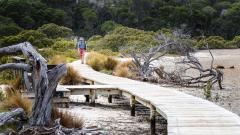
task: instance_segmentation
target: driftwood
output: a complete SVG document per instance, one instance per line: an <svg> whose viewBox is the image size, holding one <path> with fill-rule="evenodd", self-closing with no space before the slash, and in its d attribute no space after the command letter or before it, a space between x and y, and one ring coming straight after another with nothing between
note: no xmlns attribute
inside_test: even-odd
<svg viewBox="0 0 240 135"><path fill-rule="evenodd" d="M207 85L208 81L209 82L212 84L218 83L220 89L222 89L223 72L218 69L213 67L214 58L211 52L211 50L209 50L209 52L212 58L210 67L208 68L204 68L200 62L196 57L189 53L187 55L181 62L176 63L180 68L177 69L171 72L167 72L160 68L156 69L155 71L159 78L164 79L175 84L178 84L184 86L188 86L203 85ZM194 71L198 72L200 74L197 76L193 76L191 73L190 75L191 72L195 72ZM186 73L190 70L190 73Z"/></svg>
<svg viewBox="0 0 240 135"><path fill-rule="evenodd" d="M24 64L25 63L11 63L0 65L0 71L7 69L20 69L24 71L25 73L25 77L24 77L28 91L34 91L35 93L35 100L34 105L32 109L32 115L31 115L29 124L32 126L46 126L50 124L51 120L52 104L53 100L52 98L55 91L58 83L62 76L67 73L67 68L65 64L59 65L54 68L50 70L48 70L47 66L47 62L33 47L29 42L26 42L10 46L8 47L0 48L0 57L6 55L16 55L21 53L26 57L28 58L28 63ZM27 76L26 78L27 73L31 74L30 80L29 81Z"/></svg>
<svg viewBox="0 0 240 135"><path fill-rule="evenodd" d="M18 108L14 110L9 112L1 113L0 116L0 126L4 125L6 123L13 118L20 116L23 116L25 114L23 109L22 108Z"/></svg>
<svg viewBox="0 0 240 135"><path fill-rule="evenodd" d="M218 83L220 89L222 89L223 72L218 69L213 67L214 58L210 49L209 48L209 52L211 56L211 58L212 58L210 67L205 69L196 57L195 57L189 53L188 54L186 58L181 62L179 62L188 66L184 69L184 73L185 72L188 70L194 70L199 72L199 76L194 77L189 75L187 76L182 76L181 82L180 83L184 85L205 84L204 85L208 83L209 82L212 84Z"/></svg>

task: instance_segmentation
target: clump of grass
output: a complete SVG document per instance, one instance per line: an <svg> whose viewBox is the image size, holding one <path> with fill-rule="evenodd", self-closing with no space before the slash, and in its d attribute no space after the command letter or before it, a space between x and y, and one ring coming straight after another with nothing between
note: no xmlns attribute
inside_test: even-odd
<svg viewBox="0 0 240 135"><path fill-rule="evenodd" d="M4 93L2 93L4 92L0 90L0 101L6 100L4 99L6 98Z"/></svg>
<svg viewBox="0 0 240 135"><path fill-rule="evenodd" d="M52 115L52 117L54 120L60 118L60 124L64 126L64 127L71 128L83 128L84 124L84 121L82 117L74 117L73 114L72 116L70 112L64 111L60 111L59 109L55 108L53 108Z"/></svg>
<svg viewBox="0 0 240 135"><path fill-rule="evenodd" d="M116 68L118 69L116 70L115 75L121 77L128 77L129 76L129 72L128 67L124 67L120 68Z"/></svg>
<svg viewBox="0 0 240 135"><path fill-rule="evenodd" d="M111 57L107 57L106 61L104 62L104 66L106 70L114 70L118 64L118 61L115 59Z"/></svg>
<svg viewBox="0 0 240 135"><path fill-rule="evenodd" d="M90 52L87 58L86 63L94 69L94 70L99 71L104 69L104 65L106 64L104 64L107 58L107 56L96 52Z"/></svg>
<svg viewBox="0 0 240 135"><path fill-rule="evenodd" d="M17 76L16 79L12 80L11 83L11 87L13 87L13 89L20 90L22 90L24 87L22 80L22 77Z"/></svg>
<svg viewBox="0 0 240 135"><path fill-rule="evenodd" d="M63 85L75 85L81 83L81 77L78 73L73 67L68 65L67 70L67 74L61 79L60 83Z"/></svg>
<svg viewBox="0 0 240 135"><path fill-rule="evenodd" d="M209 80L207 84L204 88L204 95L206 99L210 99L212 95L212 91L211 93L212 89L212 85L210 81Z"/></svg>
<svg viewBox="0 0 240 135"><path fill-rule="evenodd" d="M49 64L57 65L58 64L67 63L67 57L64 55L56 55L54 56L50 59Z"/></svg>
<svg viewBox="0 0 240 135"><path fill-rule="evenodd" d="M116 66L115 71L115 75L121 77L130 77L134 75L132 74L134 73L130 72L130 67L131 69L134 65L135 64L131 61L133 60L130 60L128 61L121 62Z"/></svg>
<svg viewBox="0 0 240 135"><path fill-rule="evenodd" d="M7 97L3 104L1 105L6 109L19 108L23 108L27 115L30 116L32 107L32 102L28 99L24 97L22 97L20 92L12 87L8 87L6 90L6 97Z"/></svg>

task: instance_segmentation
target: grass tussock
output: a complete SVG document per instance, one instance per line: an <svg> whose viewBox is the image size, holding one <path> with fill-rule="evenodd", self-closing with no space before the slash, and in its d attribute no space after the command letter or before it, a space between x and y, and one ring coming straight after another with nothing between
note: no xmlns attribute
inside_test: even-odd
<svg viewBox="0 0 240 135"><path fill-rule="evenodd" d="M67 63L67 57L64 55L56 55L54 56L50 59L49 64L55 65L60 64Z"/></svg>
<svg viewBox="0 0 240 135"><path fill-rule="evenodd" d="M12 87L8 87L6 90L6 98L3 103L3 105L2 103L3 108L7 109L18 108L23 108L27 115L30 116L32 107L32 102L28 99L24 97L22 97L20 92Z"/></svg>
<svg viewBox="0 0 240 135"><path fill-rule="evenodd" d="M61 79L60 83L63 85L76 85L80 83L81 83L81 77L78 73L73 67L68 65L67 70L67 74Z"/></svg>
<svg viewBox="0 0 240 135"><path fill-rule="evenodd" d="M111 57L108 57L104 63L104 66L106 70L114 70L118 64L118 61L115 59Z"/></svg>
<svg viewBox="0 0 240 135"><path fill-rule="evenodd" d="M52 116L54 120L60 118L60 121L61 125L65 126L63 127L72 128L83 128L84 124L84 121L82 117L74 117L70 112L64 111L62 111L58 110L60 109L54 108L53 107Z"/></svg>
<svg viewBox="0 0 240 135"><path fill-rule="evenodd" d="M115 75L121 77L128 77L129 75L129 69L127 67L123 67L121 68L117 68L115 72Z"/></svg>
<svg viewBox="0 0 240 135"><path fill-rule="evenodd" d="M23 90L24 89L24 85L21 77L17 76L16 79L12 80L11 83L11 87L13 87L13 89L19 90Z"/></svg>
<svg viewBox="0 0 240 135"><path fill-rule="evenodd" d="M132 60L127 61L121 62L116 66L115 71L115 75L121 77L129 77L133 76L133 74L130 69L134 67L134 62L133 64Z"/></svg>
<svg viewBox="0 0 240 135"><path fill-rule="evenodd" d="M115 59L109 56L95 52L90 52L87 58L87 64L91 66L94 70L98 71L105 70L114 70L118 64L119 62Z"/></svg>
<svg viewBox="0 0 240 135"><path fill-rule="evenodd" d="M104 65L106 64L104 64L107 58L107 56L96 52L90 52L87 57L86 63L94 69L94 70L99 71L104 69Z"/></svg>

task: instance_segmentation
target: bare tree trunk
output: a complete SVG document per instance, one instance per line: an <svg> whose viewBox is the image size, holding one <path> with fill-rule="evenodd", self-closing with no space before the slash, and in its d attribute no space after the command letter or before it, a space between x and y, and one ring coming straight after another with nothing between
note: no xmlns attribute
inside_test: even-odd
<svg viewBox="0 0 240 135"><path fill-rule="evenodd" d="M28 64L19 64L15 63L0 65L0 71L6 69L21 69L31 74L31 84L28 84L28 88L27 86L28 91L34 90L35 94L35 100L34 105L32 109L32 114L30 118L30 125L35 126L45 126L49 125L51 121L52 101L53 94L55 91L58 83L63 75L67 73L67 68L65 64L59 65L54 68L50 70L48 70L47 66L47 62L33 47L30 43L26 42L7 47L1 48L0 49L0 56L7 55L15 55L21 53L21 52L28 58L29 62ZM30 82L29 80L26 80L26 82ZM25 79L28 77L24 77Z"/></svg>

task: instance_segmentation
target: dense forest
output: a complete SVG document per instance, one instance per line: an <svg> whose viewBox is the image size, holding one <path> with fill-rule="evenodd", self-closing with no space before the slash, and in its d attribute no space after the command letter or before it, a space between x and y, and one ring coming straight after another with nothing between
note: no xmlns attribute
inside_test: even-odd
<svg viewBox="0 0 240 135"><path fill-rule="evenodd" d="M208 36L212 35L217 36L221 36L227 39L231 39L235 36L240 34L240 0L120 0L122 1L116 0L0 0L0 36L6 36L16 34L25 29L36 29L44 24L53 23L73 29L74 33L88 37L89 37L95 34L104 34L105 31L102 28L106 21L110 20L114 22L128 27L151 31L156 31L162 28L181 28L185 30L185 32L189 33L194 36L198 36L203 34Z"/></svg>

